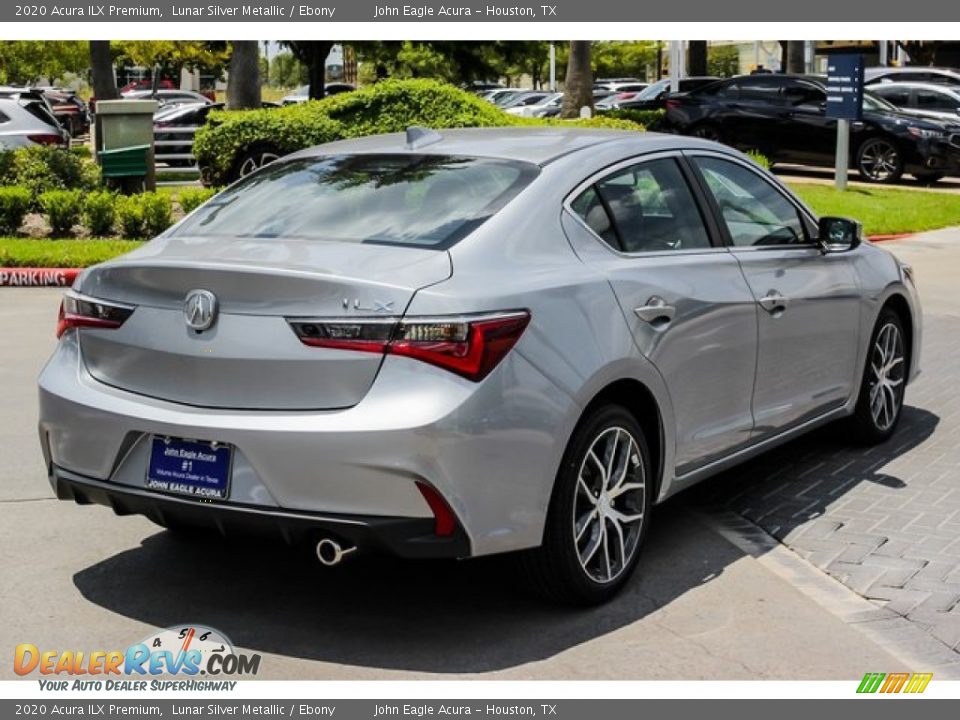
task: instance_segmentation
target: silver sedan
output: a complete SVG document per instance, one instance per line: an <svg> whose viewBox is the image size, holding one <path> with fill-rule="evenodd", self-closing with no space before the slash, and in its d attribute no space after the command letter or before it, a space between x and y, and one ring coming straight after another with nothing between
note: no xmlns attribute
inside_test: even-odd
<svg viewBox="0 0 960 720"><path fill-rule="evenodd" d="M906 383L918 373L921 324L911 269L863 239L857 222L815 215L773 177L734 150L708 141L649 133L549 128L409 132L338 142L290 155L239 181L141 249L84 272L62 302L56 351L40 378L40 436L50 480L59 498L110 505L119 514L141 513L165 527L208 526L228 535L257 531L312 545L323 564L334 565L358 552L380 550L404 557L468 557L516 551L532 581L549 596L580 605L604 601L622 587L635 567L653 505L719 471L827 422L843 420L849 436L870 444L886 441L898 425Z"/></svg>

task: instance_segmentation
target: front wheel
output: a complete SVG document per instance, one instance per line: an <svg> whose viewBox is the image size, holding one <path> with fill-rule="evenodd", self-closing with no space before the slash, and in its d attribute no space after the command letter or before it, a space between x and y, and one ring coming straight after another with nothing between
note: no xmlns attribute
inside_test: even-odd
<svg viewBox="0 0 960 720"><path fill-rule="evenodd" d="M872 445L886 441L893 433L901 415L907 374L907 361L905 335L901 318L887 307L880 314L872 335L856 408L851 421L855 437L863 443Z"/></svg>
<svg viewBox="0 0 960 720"><path fill-rule="evenodd" d="M642 430L632 414L621 406L611 405L596 409L581 422L570 441L557 477L548 513L543 545L521 556L526 574L538 592L556 601L576 605L595 605L612 598L625 584L635 568L648 525L654 484L650 467L650 456Z"/></svg>
<svg viewBox="0 0 960 720"><path fill-rule="evenodd" d="M856 159L857 168L861 179L868 182L883 183L894 183L902 176L904 169L902 154L897 146L892 140L882 137L875 137L868 139L862 143L857 152Z"/></svg>

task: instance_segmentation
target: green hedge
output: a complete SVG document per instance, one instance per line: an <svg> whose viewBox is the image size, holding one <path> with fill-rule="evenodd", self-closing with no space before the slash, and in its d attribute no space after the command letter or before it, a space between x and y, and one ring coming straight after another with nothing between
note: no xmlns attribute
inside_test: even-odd
<svg viewBox="0 0 960 720"><path fill-rule="evenodd" d="M234 180L247 153L264 147L284 154L315 145L342 139L402 131L412 125L439 128L560 125L568 123L579 126L642 130L641 124L623 118L599 117L588 120L569 121L521 118L508 114L475 95L438 81L421 79L417 80L387 80L356 91L285 108L212 113L209 122L196 133L194 151L207 185L222 185Z"/></svg>
<svg viewBox="0 0 960 720"><path fill-rule="evenodd" d="M0 233L14 233L18 231L23 222L25 216L29 210L32 202L32 194L27 188L15 187L0 187Z"/></svg>
<svg viewBox="0 0 960 720"><path fill-rule="evenodd" d="M53 190L72 190L89 191L95 189L100 183L99 169L96 164L75 154L53 146L35 145L17 150L0 152L0 185L25 187L30 190L33 200L33 207L39 210L39 197L45 192Z"/></svg>
<svg viewBox="0 0 960 720"><path fill-rule="evenodd" d="M666 112L662 110L616 109L602 113L602 117L610 118L629 121L642 125L647 128L654 128L656 123L664 118Z"/></svg>
<svg viewBox="0 0 960 720"><path fill-rule="evenodd" d="M86 267L108 260L137 248L142 244L136 241L111 239L41 239L0 237L0 267L20 267L24 268L37 267Z"/></svg>

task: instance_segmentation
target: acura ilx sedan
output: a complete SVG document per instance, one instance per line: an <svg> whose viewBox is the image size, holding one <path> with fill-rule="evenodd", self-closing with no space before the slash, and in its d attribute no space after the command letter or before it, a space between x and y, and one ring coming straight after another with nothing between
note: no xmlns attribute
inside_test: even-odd
<svg viewBox="0 0 960 720"><path fill-rule="evenodd" d="M326 565L374 549L412 558L462 558L517 551L530 579L551 597L580 605L604 601L625 584L636 564L653 506L694 483L827 422L846 421L845 435L874 444L890 438L900 417L905 385L919 372L920 312L911 269L863 239L857 222L815 215L775 178L730 147L697 138L606 130L525 128L431 131L414 128L404 134L340 141L282 158L245 177L141 249L85 271L62 300L57 349L40 377L40 437L51 483L59 498L108 505L119 514L140 513L168 528L207 526L227 535L258 531L309 544Z"/></svg>

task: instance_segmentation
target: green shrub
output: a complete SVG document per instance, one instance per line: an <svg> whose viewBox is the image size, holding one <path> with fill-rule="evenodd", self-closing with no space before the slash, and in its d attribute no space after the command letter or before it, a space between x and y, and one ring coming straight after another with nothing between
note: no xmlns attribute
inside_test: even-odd
<svg viewBox="0 0 960 720"><path fill-rule="evenodd" d="M433 80L387 80L359 90L285 108L212 113L206 125L197 132L194 149L206 185L223 185L235 179L244 160L260 148L284 154L310 146L341 139L402 131L412 125L441 128L554 125L562 121L521 118L508 114L481 98L448 84ZM630 119L601 117L583 121L571 121L583 126L638 130L644 129Z"/></svg>
<svg viewBox="0 0 960 720"><path fill-rule="evenodd" d="M194 189L185 189L179 192L178 199L179 203L184 214L188 214L204 203L216 194L217 189L213 188L196 188Z"/></svg>
<svg viewBox="0 0 960 720"><path fill-rule="evenodd" d="M116 197L112 192L102 190L89 193L84 200L83 213L84 222L92 235L97 236L111 235L116 217Z"/></svg>
<svg viewBox="0 0 960 720"><path fill-rule="evenodd" d="M148 192L137 196L141 205L145 232L149 236L159 235L173 224L172 209L172 203L170 195L152 192Z"/></svg>
<svg viewBox="0 0 960 720"><path fill-rule="evenodd" d="M73 239L1 238L0 243L0 267L45 267L62 268L85 267L108 260L135 249L140 246L141 242L112 239Z"/></svg>
<svg viewBox="0 0 960 720"><path fill-rule="evenodd" d="M16 184L30 189L36 207L41 194L50 190L79 190L88 191L96 188L99 183L99 168L94 164L60 148L42 145L36 145L18 149L12 153L12 158L0 179L0 184Z"/></svg>
<svg viewBox="0 0 960 720"><path fill-rule="evenodd" d="M59 237L70 236L73 226L79 222L83 205L83 194L77 190L51 190L41 194L38 199L39 204L42 210L46 214L54 236Z"/></svg>
<svg viewBox="0 0 960 720"><path fill-rule="evenodd" d="M9 234L16 233L22 224L23 220L31 205L32 197L30 190L22 187L10 186L12 187L0 187L0 233Z"/></svg>
<svg viewBox="0 0 960 720"><path fill-rule="evenodd" d="M122 237L129 239L138 239L144 237L144 216L143 207L138 196L121 196L116 197L115 210Z"/></svg>
<svg viewBox="0 0 960 720"><path fill-rule="evenodd" d="M641 125L645 128L654 128L657 123L665 116L665 110L616 109L603 113L601 117L605 117L630 121Z"/></svg>
<svg viewBox="0 0 960 720"><path fill-rule="evenodd" d="M12 170L14 161L14 150L4 150L0 144L0 186L10 186L15 184Z"/></svg>
<svg viewBox="0 0 960 720"><path fill-rule="evenodd" d="M76 145L70 147L69 151L78 157L85 160L92 160L92 152L89 146L85 145Z"/></svg>
<svg viewBox="0 0 960 720"><path fill-rule="evenodd" d="M769 159L764 155L758 151L754 150L749 150L746 154L754 163L763 168L769 170L771 166Z"/></svg>

